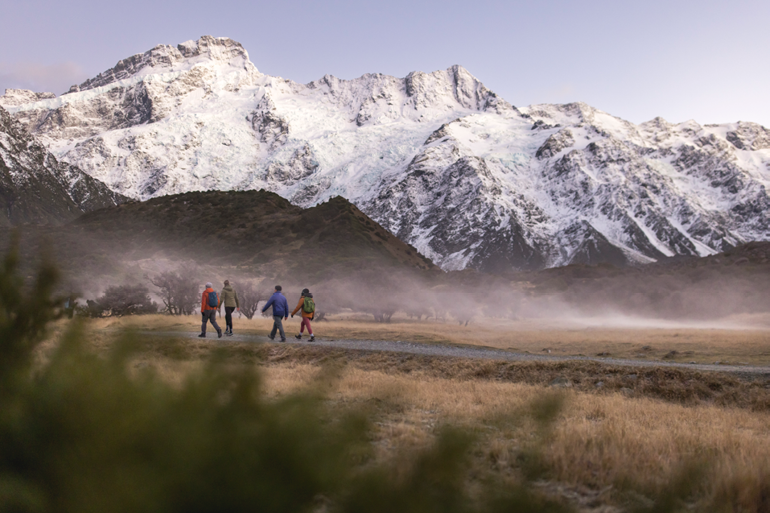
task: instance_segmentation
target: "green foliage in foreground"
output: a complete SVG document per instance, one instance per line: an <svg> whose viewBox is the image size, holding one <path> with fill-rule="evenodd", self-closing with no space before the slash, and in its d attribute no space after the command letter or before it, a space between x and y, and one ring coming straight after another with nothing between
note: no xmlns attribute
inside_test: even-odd
<svg viewBox="0 0 770 513"><path fill-rule="evenodd" d="M519 486L503 485L493 480L471 480L467 474L473 437L459 430L444 428L433 446L389 465L372 459L365 416L362 412L334 411L321 398L309 393L271 401L261 392L259 375L251 368L237 368L214 362L175 388L148 371L129 372L130 336L116 342L112 354L105 358L87 351L78 322L74 323L45 363L34 365L35 348L44 337L46 325L59 314L60 303L50 298L57 274L51 266L44 263L32 288L26 288L16 272L18 259L11 250L0 272L0 415L0 512L228 512L251 511L282 512L398 512L431 513L569 511L566 507L533 493L530 480L541 472L534 463ZM558 403L546 400L534 407L533 419L541 424L543 434L558 411ZM674 499L650 510L670 511L680 502ZM536 446L526 458L537 463Z"/></svg>

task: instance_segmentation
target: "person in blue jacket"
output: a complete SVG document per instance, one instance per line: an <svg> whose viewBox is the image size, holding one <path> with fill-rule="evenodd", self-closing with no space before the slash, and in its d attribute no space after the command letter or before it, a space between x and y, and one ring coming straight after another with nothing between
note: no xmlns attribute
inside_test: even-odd
<svg viewBox="0 0 770 513"><path fill-rule="evenodd" d="M274 322L272 330L269 336L271 340L275 339L276 331L280 332L281 342L286 342L286 338L284 328L282 324L282 319L288 319L289 309L287 301L281 291L282 287L276 284L274 293L262 309L263 314L271 305L273 309L273 318Z"/></svg>

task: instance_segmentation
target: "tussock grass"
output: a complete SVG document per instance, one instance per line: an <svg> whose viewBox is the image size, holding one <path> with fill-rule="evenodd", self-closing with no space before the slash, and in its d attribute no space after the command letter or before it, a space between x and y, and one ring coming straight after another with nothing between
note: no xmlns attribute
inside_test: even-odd
<svg viewBox="0 0 770 513"><path fill-rule="evenodd" d="M694 494L687 499L695 511L762 511L770 474L770 392L764 383L746 382L729 376L682 371L616 368L599 364L557 364L489 362L472 360L368 353L276 344L229 344L223 349L219 342L146 337L128 368L138 377L150 367L164 381L182 389L188 377L203 370L214 355L224 363L259 367L266 396L278 401L304 393L321 394L332 412L365 411L372 422L370 440L377 461L409 480L413 469L410 457L433 447L444 426L453 425L472 433L478 438L469 463L470 486L491 478L506 483L520 482L522 476L533 471L541 491L588 511L624 510L646 504L651 507L681 475L683 468L695 461L702 472ZM572 386L557 390L564 404L544 439L528 411L532 404L555 391L549 384L556 377L565 377ZM106 353L113 345L102 320L94 323L93 347ZM537 448L535 463L526 459L534 442ZM121 320L111 327L115 328L128 324ZM597 379L606 383L597 389Z"/></svg>
<svg viewBox="0 0 770 513"><path fill-rule="evenodd" d="M378 461L392 465L393 472L409 475L409 457L433 445L443 426L454 424L479 437L468 465L472 481L490 479L513 483L528 474L547 495L558 497L584 511L619 511L656 507L671 487L698 477L687 501L694 511L767 511L770 484L770 383L745 380L734 376L681 369L627 368L588 362L498 362L338 350L275 344L229 343L224 361L262 368L266 394L276 400L298 393L322 391L333 412L352 408L367 412L374 427L369 437ZM646 345L645 354L676 350L693 360L716 354L760 362L767 343L767 331L729 329L577 328L563 325L537 331L537 325L492 320L467 326L401 319L388 325L360 319L344 319L316 324L316 331L327 337L462 343L494 346L494 335L507 327L507 336L518 336L519 351L546 345L557 355L559 347L572 349L572 354L608 351L619 357L625 343L632 358ZM199 372L222 345L218 342L154 337L143 338L145 345L131 365L137 373L150 366L167 382L180 388L189 374ZM93 346L98 350L108 350L113 332L129 327L162 332L198 330L197 318L148 317L125 319L103 319L91 323ZM564 399L563 406L545 437L540 440L534 420L526 414L531 404L555 391ZM270 318L250 321L236 319L236 332L264 335L271 326ZM567 389L548 386L558 378L568 383ZM527 459L535 442L534 460Z"/></svg>
<svg viewBox="0 0 770 513"><path fill-rule="evenodd" d="M619 393L596 395L569 390L564 392L564 407L560 412L544 447L543 456L551 491L570 496L583 506L605 504L624 505L629 498L629 489L640 494L653 495L660 492L677 474L686 461L703 461L704 480L694 501L707 509L718 505L728 511L758 511L770 483L770 413L706 405L688 407L647 398L629 398ZM544 394L545 388L528 384L448 379L416 374L398 375L348 366L342 371L329 396L338 403L370 405L377 413L377 429L374 440L382 458L420 449L431 443L439 426L448 423L464 426L480 434L483 441L472 462L479 471L514 476L520 472L519 449L529 443L534 427L531 420L516 416ZM309 364L281 363L265 368L269 394L278 397L305 389L315 383L321 367Z"/></svg>

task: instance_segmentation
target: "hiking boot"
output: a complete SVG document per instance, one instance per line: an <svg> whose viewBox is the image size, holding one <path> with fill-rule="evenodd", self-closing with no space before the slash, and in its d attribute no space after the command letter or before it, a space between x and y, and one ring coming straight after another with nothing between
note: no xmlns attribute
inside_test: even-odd
<svg viewBox="0 0 770 513"><path fill-rule="evenodd" d="M200 338L206 338L206 334L204 333L202 333L197 336Z"/></svg>
<svg viewBox="0 0 770 513"><path fill-rule="evenodd" d="M228 336L232 336L233 335L232 331L231 331L224 333Z"/></svg>
<svg viewBox="0 0 770 513"><path fill-rule="evenodd" d="M283 338L279 341L284 342L288 341L287 340L286 338Z"/></svg>
<svg viewBox="0 0 770 513"><path fill-rule="evenodd" d="M217 332L218 334L218 338L222 338L223 334L222 330L221 329Z"/></svg>
<svg viewBox="0 0 770 513"><path fill-rule="evenodd" d="M275 337L273 336L268 336L269 339L273 341L275 340Z"/></svg>
<svg viewBox="0 0 770 513"><path fill-rule="evenodd" d="M299 340L303 339L302 338L302 334L298 334L294 336L296 337L295 338Z"/></svg>
<svg viewBox="0 0 770 513"><path fill-rule="evenodd" d="M311 335L310 339L309 337L309 342L314 342L315 340L315 339L314 335Z"/></svg>

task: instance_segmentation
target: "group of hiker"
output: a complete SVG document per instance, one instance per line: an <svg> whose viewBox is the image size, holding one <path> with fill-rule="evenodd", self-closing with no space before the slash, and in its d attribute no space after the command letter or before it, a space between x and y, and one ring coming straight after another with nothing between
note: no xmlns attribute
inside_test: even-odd
<svg viewBox="0 0 770 513"><path fill-rule="evenodd" d="M233 336L233 330L232 313L236 310L240 311L240 307L237 293L230 284L229 280L225 280L223 289L218 296L214 290L211 282L206 282L201 301L202 326L199 338L205 338L208 323L210 322L220 338L224 335ZM298 340L302 339L305 328L307 328L310 343L315 340L310 321L314 319L315 309L315 304L313 296L307 288L303 289L296 308L290 313L288 303L280 285L276 285L274 292L262 309L262 314L272 307L273 325L269 338L274 341L277 333L279 333L281 342L287 342L282 320L288 320L289 314L292 318L300 311L302 320L299 333L295 336ZM224 334L216 321L216 314L224 304L226 327Z"/></svg>

